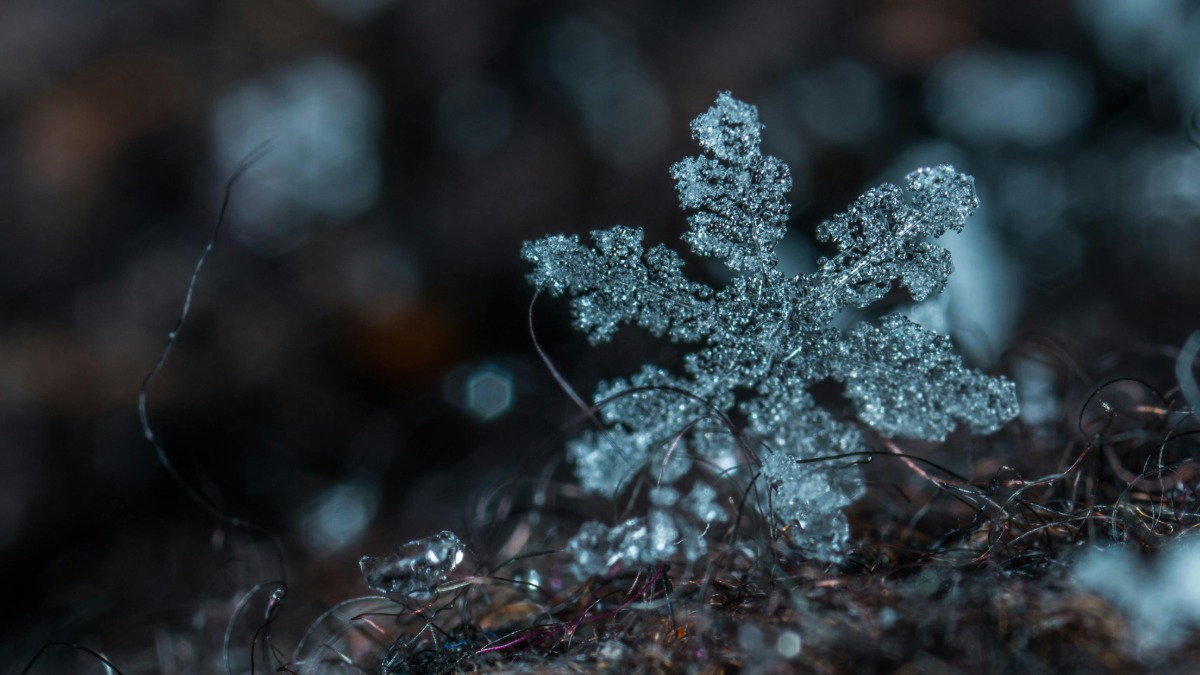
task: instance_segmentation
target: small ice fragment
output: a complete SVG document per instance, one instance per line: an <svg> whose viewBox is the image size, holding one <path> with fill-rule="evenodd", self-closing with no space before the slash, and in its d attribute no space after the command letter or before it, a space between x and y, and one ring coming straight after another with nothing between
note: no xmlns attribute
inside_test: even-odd
<svg viewBox="0 0 1200 675"><path fill-rule="evenodd" d="M363 556L358 563L367 585L373 590L384 593L398 593L408 595L431 593L463 559L465 554L465 547L455 533L447 530L431 536L406 543L390 553L379 557Z"/></svg>

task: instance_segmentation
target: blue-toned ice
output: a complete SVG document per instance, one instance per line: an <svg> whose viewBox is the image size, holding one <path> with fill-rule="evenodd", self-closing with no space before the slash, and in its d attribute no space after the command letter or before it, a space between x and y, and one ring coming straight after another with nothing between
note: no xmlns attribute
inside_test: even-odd
<svg viewBox="0 0 1200 675"><path fill-rule="evenodd" d="M447 530L431 536L406 543L390 553L379 557L363 556L359 563L364 579L369 587L377 592L410 595L426 595L432 592L464 558L466 549L456 533Z"/></svg>

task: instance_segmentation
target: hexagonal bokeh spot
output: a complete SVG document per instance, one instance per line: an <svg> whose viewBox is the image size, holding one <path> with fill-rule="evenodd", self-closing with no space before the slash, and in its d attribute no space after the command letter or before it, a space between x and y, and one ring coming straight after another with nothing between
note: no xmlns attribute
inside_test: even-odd
<svg viewBox="0 0 1200 675"><path fill-rule="evenodd" d="M465 385L465 403L468 410L482 420L491 420L503 416L513 405L513 377L507 370L495 365L487 365L473 372L467 379Z"/></svg>

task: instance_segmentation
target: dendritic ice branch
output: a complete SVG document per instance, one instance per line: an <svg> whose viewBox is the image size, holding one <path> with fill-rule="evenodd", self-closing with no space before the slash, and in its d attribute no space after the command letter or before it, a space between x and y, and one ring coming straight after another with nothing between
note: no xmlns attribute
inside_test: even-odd
<svg viewBox="0 0 1200 675"><path fill-rule="evenodd" d="M695 458L720 467L745 461L721 418L737 410L750 436L763 442L757 456L760 485L771 491L771 517L788 526L795 546L819 560L837 561L847 550L849 531L843 509L863 494L862 476L846 462L804 461L864 451L862 424L891 436L940 441L959 424L979 433L993 432L1018 413L1013 383L965 367L947 339L896 313L843 331L831 324L844 309L865 307L883 298L897 282L918 302L942 290L953 268L949 252L930 241L949 231L960 231L977 205L973 179L945 165L909 173L903 188L887 184L868 190L844 212L819 225L817 237L837 250L810 274L788 277L778 270L775 247L785 233L791 177L786 164L761 152L757 109L722 92L713 107L692 121L692 135L705 152L671 167L682 207L690 213L685 241L696 254L721 260L733 276L719 291L684 277L682 257L662 244L645 249L642 230L621 226L593 232L591 246L572 236L557 235L525 243L521 256L534 266L528 278L538 289L570 297L575 326L594 343L606 342L621 325L631 324L695 347L684 359L680 373L649 364L634 376L601 384L595 396L605 428L587 432L567 448L580 482L590 492L613 495L641 472L661 489L689 477L704 483L705 473L692 470ZM609 528L590 523L570 546L582 574L621 564L640 564L645 557L698 556L697 530L666 519L664 505L647 515ZM844 419L819 405L810 391L827 379L841 383L858 419Z"/></svg>

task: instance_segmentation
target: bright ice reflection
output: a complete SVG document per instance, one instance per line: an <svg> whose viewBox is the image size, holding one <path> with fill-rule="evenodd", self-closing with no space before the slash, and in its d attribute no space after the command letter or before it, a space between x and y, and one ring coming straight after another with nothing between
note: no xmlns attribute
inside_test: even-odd
<svg viewBox="0 0 1200 675"><path fill-rule="evenodd" d="M428 537L408 542L390 553L379 557L363 556L359 562L361 571L368 586L378 592L411 595L426 595L433 591L464 558L466 548L456 534L447 530Z"/></svg>

